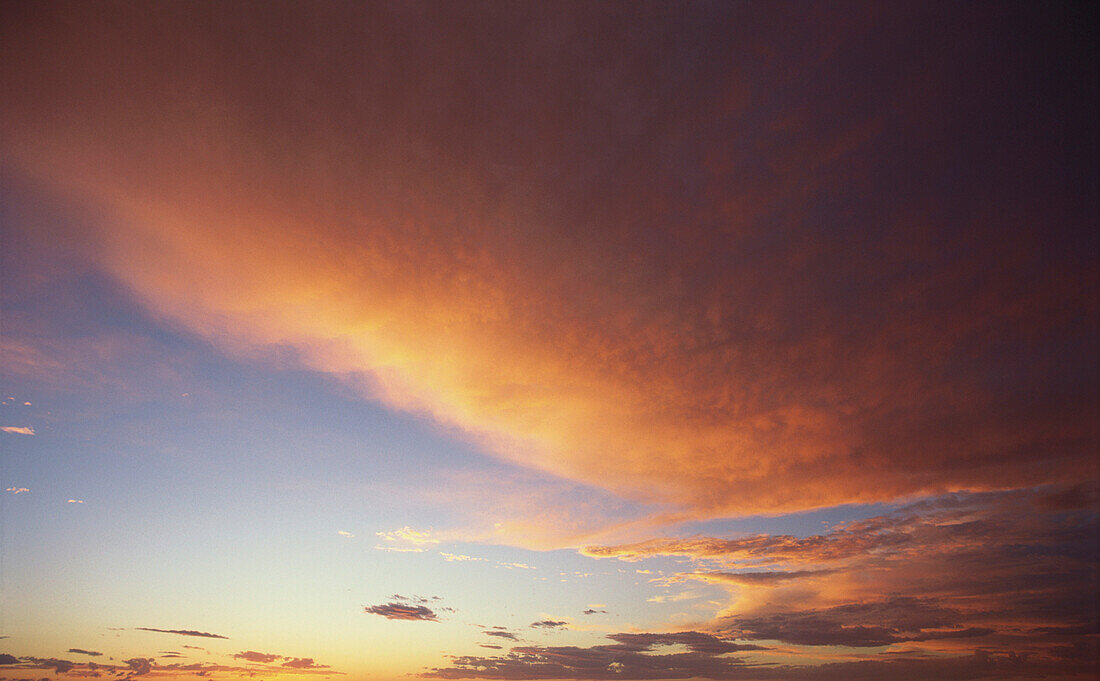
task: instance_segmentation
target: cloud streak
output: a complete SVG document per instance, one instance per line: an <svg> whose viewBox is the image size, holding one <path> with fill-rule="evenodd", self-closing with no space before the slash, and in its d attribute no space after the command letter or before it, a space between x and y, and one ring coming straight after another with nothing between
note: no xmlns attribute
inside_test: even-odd
<svg viewBox="0 0 1100 681"><path fill-rule="evenodd" d="M222 635L194 630L172 630L143 627L138 627L134 630L143 631L179 635L192 637L196 637L220 639L228 639L228 637Z"/></svg>
<svg viewBox="0 0 1100 681"><path fill-rule="evenodd" d="M424 621L439 622L438 616L433 610L423 605L412 605L395 602L391 602L383 604L364 607L364 612L381 616L391 620Z"/></svg>

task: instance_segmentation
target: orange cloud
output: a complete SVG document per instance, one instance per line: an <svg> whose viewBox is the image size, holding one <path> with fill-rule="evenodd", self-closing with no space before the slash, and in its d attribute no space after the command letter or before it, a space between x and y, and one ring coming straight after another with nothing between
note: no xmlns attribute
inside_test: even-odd
<svg viewBox="0 0 1100 681"><path fill-rule="evenodd" d="M1086 598L1097 578L1098 553L1097 494L1095 485L948 496L916 502L887 515L853 522L823 534L806 536L758 535L729 539L702 537L653 540L629 545L587 548L586 555L634 560L662 555L691 558L695 569L676 576L726 587L730 597L716 619L699 625L708 630L749 640L776 641L797 646L879 647L909 644L930 653L971 652L981 649L1024 655L1068 665L1074 651L1095 651L1096 631L1094 605Z"/></svg>
<svg viewBox="0 0 1100 681"><path fill-rule="evenodd" d="M1097 439L1094 334L1096 258L1078 227L1096 222L1076 198L1088 194L1062 163L1092 123L1047 112L1078 110L1073 87L1031 97L1056 86L985 52L905 63L904 82L995 83L995 88L874 90L875 97L851 97L849 53L835 46L857 30L840 20L828 40L798 46L807 63L760 61L798 38L777 31L716 44L721 52L665 71L647 88L653 70L625 58L627 37L574 44L578 54L531 50L530 44L559 45L551 25L539 40L516 28L544 25L516 9L469 22L508 38L491 51L439 14L410 20L381 7L302 13L333 39L322 45L264 41L280 12L221 7L214 17L124 7L69 9L66 22L36 8L3 25L4 138L12 172L86 208L93 229L88 248L96 261L156 312L242 356L294 361L355 383L370 398L453 425L497 456L638 499L679 505L698 516L793 510L957 489L994 489L1092 476ZM783 75L810 69L818 86L784 100ZM366 48L412 56L395 71L366 57ZM1045 155L1025 143L1030 130L1062 135ZM700 29L668 15L669 42ZM244 35L255 49L245 61L234 48ZM603 64L602 77L568 64ZM717 64L760 64L752 74ZM368 38L361 26L395 25ZM992 67L1012 71L1000 79L984 77ZM1013 102L1012 117L991 102ZM1048 41L1028 46L1041 59Z"/></svg>

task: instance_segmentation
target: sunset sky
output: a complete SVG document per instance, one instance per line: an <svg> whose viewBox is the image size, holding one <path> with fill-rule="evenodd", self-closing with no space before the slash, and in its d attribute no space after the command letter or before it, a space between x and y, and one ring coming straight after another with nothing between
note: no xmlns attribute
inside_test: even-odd
<svg viewBox="0 0 1100 681"><path fill-rule="evenodd" d="M1096 679L1100 673L1100 271L1096 17L1086 4L887 2L4 2L0 19L0 680L347 679L870 681Z"/></svg>

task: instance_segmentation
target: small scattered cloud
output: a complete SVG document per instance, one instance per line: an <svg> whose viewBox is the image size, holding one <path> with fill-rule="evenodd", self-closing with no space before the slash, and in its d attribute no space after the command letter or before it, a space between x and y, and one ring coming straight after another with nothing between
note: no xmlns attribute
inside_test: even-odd
<svg viewBox="0 0 1100 681"><path fill-rule="evenodd" d="M432 537L430 531L417 530L405 525L405 527L389 532L377 532L376 535L385 541L392 542L403 542L419 546L422 545L431 545L438 544L439 540Z"/></svg>
<svg viewBox="0 0 1100 681"><path fill-rule="evenodd" d="M27 488L23 487L8 487L5 491L15 494L25 493L31 491Z"/></svg>
<svg viewBox="0 0 1100 681"><path fill-rule="evenodd" d="M515 568L532 570L537 568L523 563L515 562L500 562L497 564L508 569Z"/></svg>
<svg viewBox="0 0 1100 681"><path fill-rule="evenodd" d="M694 631L673 633L624 633L607 636L613 643L583 648L572 646L514 646L509 653L495 657L455 656L448 667L431 669L421 676L451 679L475 678L496 679L556 679L565 678L590 679L735 678L751 678L742 675L747 668L744 661L728 654L748 650L762 650L760 646L738 643L716 635ZM690 652L675 654L653 654L655 647L683 645ZM778 675L767 675L771 679L783 678Z"/></svg>
<svg viewBox="0 0 1100 681"><path fill-rule="evenodd" d="M513 633L508 631L496 630L483 632L487 635L510 640L517 641L518 637Z"/></svg>
<svg viewBox="0 0 1100 681"><path fill-rule="evenodd" d="M31 436L36 435L35 429L33 427L5 426L0 426L0 431L11 434L26 435Z"/></svg>
<svg viewBox="0 0 1100 681"><path fill-rule="evenodd" d="M68 498L67 503L72 504L85 504L84 500L74 499L69 499Z"/></svg>
<svg viewBox="0 0 1100 681"><path fill-rule="evenodd" d="M674 594L664 594L651 597L647 599L647 602L660 603L680 602L699 598L703 596L701 592L692 590L688 590Z"/></svg>
<svg viewBox="0 0 1100 681"><path fill-rule="evenodd" d="M134 658L123 661L132 669L135 675L142 675L149 674L152 670L152 664L155 660L152 658Z"/></svg>
<svg viewBox="0 0 1100 681"><path fill-rule="evenodd" d="M205 632L193 630L168 630L156 628L138 627L134 630L187 636L220 639L228 639L228 637L221 635Z"/></svg>
<svg viewBox="0 0 1100 681"><path fill-rule="evenodd" d="M281 664L282 667L296 669L329 669L328 665L317 665L312 658L293 658Z"/></svg>
<svg viewBox="0 0 1100 681"><path fill-rule="evenodd" d="M445 561L452 562L486 561L484 558L479 558L461 554L455 554L444 552L439 552Z"/></svg>
<svg viewBox="0 0 1100 681"><path fill-rule="evenodd" d="M603 609L590 608L583 611L583 614L587 615L600 614L605 614L608 612Z"/></svg>
<svg viewBox="0 0 1100 681"><path fill-rule="evenodd" d="M273 654L264 653L253 651L243 651L233 655L233 659L239 659L252 662L268 664L282 658L284 656Z"/></svg>
<svg viewBox="0 0 1100 681"><path fill-rule="evenodd" d="M565 621L545 620L533 622L529 626L532 628L551 629L563 627L568 623Z"/></svg>
<svg viewBox="0 0 1100 681"><path fill-rule="evenodd" d="M100 656L103 654L100 652L87 650L76 648L71 648L66 651L70 653L80 654L90 656Z"/></svg>
<svg viewBox="0 0 1100 681"><path fill-rule="evenodd" d="M431 609L423 605L412 605L396 602L391 602L383 604L364 607L364 612L381 616L388 619L414 621L439 621L437 614Z"/></svg>
<svg viewBox="0 0 1100 681"><path fill-rule="evenodd" d="M352 533L342 530L338 530L337 533L339 536L346 537L353 537L356 536Z"/></svg>
<svg viewBox="0 0 1100 681"><path fill-rule="evenodd" d="M835 574L838 570L830 569L823 569L819 570L771 571L733 573L729 572L704 572L682 573L679 576L715 583L726 583L744 586L761 587L777 586L784 583L796 580L803 580Z"/></svg>

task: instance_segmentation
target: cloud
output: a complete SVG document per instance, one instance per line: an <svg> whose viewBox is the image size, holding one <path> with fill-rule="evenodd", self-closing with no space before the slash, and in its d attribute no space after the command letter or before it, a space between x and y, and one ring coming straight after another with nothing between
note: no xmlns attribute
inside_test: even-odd
<svg viewBox="0 0 1100 681"><path fill-rule="evenodd" d="M312 658L292 658L280 665L285 668L300 669L328 669L328 665L322 665L316 664Z"/></svg>
<svg viewBox="0 0 1100 681"><path fill-rule="evenodd" d="M736 584L744 586L767 586L776 585L794 580L805 580L817 577L823 577L835 573L835 570L800 570L790 571L775 570L771 571L731 573L725 572L706 572L680 573L680 576L688 577L710 582Z"/></svg>
<svg viewBox="0 0 1100 681"><path fill-rule="evenodd" d="M282 655L269 654L252 651L243 651L233 655L233 659L242 659L250 662L263 663L270 663L282 658Z"/></svg>
<svg viewBox="0 0 1100 681"><path fill-rule="evenodd" d="M432 678L461 679L476 678L521 681L539 679L625 679L629 680L695 678L747 681L867 681L902 680L973 681L993 679L1061 679L1085 681L1094 677L1095 663L1086 659L1037 659L1004 651L982 651L964 656L940 655L933 657L880 655L868 658L811 665L746 663L729 655L695 651L669 654L642 652L616 645L598 645L587 648L567 646L534 646L514 647L509 653L493 657L455 656L449 666L426 670L421 676Z"/></svg>
<svg viewBox="0 0 1100 681"><path fill-rule="evenodd" d="M80 654L91 656L100 656L103 654L96 651L92 651L75 648L71 648L66 652Z"/></svg>
<svg viewBox="0 0 1100 681"><path fill-rule="evenodd" d="M386 543L374 546L375 549L384 551L417 553L427 551L429 547L439 543L439 539L432 537L429 531L416 530L407 526L397 530L386 532L379 532L375 533Z"/></svg>
<svg viewBox="0 0 1100 681"><path fill-rule="evenodd" d="M4 491L10 492L17 495L18 494L27 492L31 491L27 488L23 487L9 487Z"/></svg>
<svg viewBox="0 0 1100 681"><path fill-rule="evenodd" d="M86 503L82 500L74 499L69 499L68 498L67 503L74 504L82 504Z"/></svg>
<svg viewBox="0 0 1100 681"><path fill-rule="evenodd" d="M28 435L32 436L36 434L34 427L5 426L0 426L0 431L7 433L13 434Z"/></svg>
<svg viewBox="0 0 1100 681"><path fill-rule="evenodd" d="M587 615L598 614L606 614L608 611L601 609L590 608L583 611L583 614Z"/></svg>
<svg viewBox="0 0 1100 681"><path fill-rule="evenodd" d="M386 532L377 532L376 535L386 541L395 542L402 542L417 545L425 545L438 544L439 540L432 537L429 531L416 530L407 526L397 530Z"/></svg>
<svg viewBox="0 0 1100 681"><path fill-rule="evenodd" d="M486 635L515 641L519 639L514 633L506 631L496 630L483 632Z"/></svg>
<svg viewBox="0 0 1100 681"><path fill-rule="evenodd" d="M136 675L144 675L148 674L152 671L155 660L152 658L133 658L124 661L124 663L130 667Z"/></svg>
<svg viewBox="0 0 1100 681"><path fill-rule="evenodd" d="M322 665L316 664L312 658L297 658L281 655L256 652L257 651L244 651L233 655L233 659L239 659L254 663L263 664L271 664L281 659L286 661L281 663L280 667L285 668L301 670L310 669L330 669L329 665Z"/></svg>
<svg viewBox="0 0 1100 681"><path fill-rule="evenodd" d="M445 552L439 552L446 562L460 562L481 561L485 561L485 559L472 557L467 555L457 554L453 554Z"/></svg>
<svg viewBox="0 0 1100 681"><path fill-rule="evenodd" d="M544 620L531 623L529 626L533 628L537 628L550 629L563 627L568 623L565 621Z"/></svg>
<svg viewBox="0 0 1100 681"><path fill-rule="evenodd" d="M346 537L354 537L355 535L349 532L341 530L340 530L336 532L339 536Z"/></svg>
<svg viewBox="0 0 1100 681"><path fill-rule="evenodd" d="M738 676L745 668L743 660L728 655L732 652L762 649L752 644L738 644L708 633L690 631L668 634L613 634L607 637L615 643L582 648L571 646L517 646L505 655L495 657L455 656L450 666L428 670L422 676L438 678L549 679L567 678L584 679L743 678ZM687 646L688 652L660 653L663 646Z"/></svg>
<svg viewBox="0 0 1100 681"><path fill-rule="evenodd" d="M293 658L285 656L274 656L275 660L282 659L287 660L283 664L258 666L256 662L243 666L206 663L180 663L158 664L155 657L137 657L126 659L120 664L105 662L76 662L54 658L18 657L0 653L0 665L18 665L17 670L52 669L57 673L78 677L97 677L110 676L127 679L148 675L163 678L190 678L194 676L213 678L252 676L258 673L266 673L272 676L289 673L309 675L321 675L344 674L325 665L316 664L311 658ZM167 658L181 657L178 653L168 652L160 656Z"/></svg>
<svg viewBox="0 0 1100 681"><path fill-rule="evenodd" d="M393 602L379 605L366 606L363 612L379 615L388 619L418 621L439 621L435 612L424 605L411 605Z"/></svg>
<svg viewBox="0 0 1100 681"><path fill-rule="evenodd" d="M171 634L186 636L222 639L228 639L228 637L216 634L192 630L169 630L154 628L138 627L134 630Z"/></svg>
<svg viewBox="0 0 1100 681"><path fill-rule="evenodd" d="M351 382L368 398L457 427L493 455L648 503L668 503L695 517L781 512L966 489L1000 489L1091 477L1098 437L1095 342L1095 208L1087 201L1096 173L1079 151L1093 133L1093 106L1081 104L1080 54L1088 54L1067 6L1051 15L1024 3L1007 10L960 9L946 22L940 6L892 4L855 21L844 12L804 18L783 5L700 4L681 12L656 6L627 22L614 5L466 10L464 22L437 8L410 18L380 5L255 10L231 5L180 22L172 5L149 11L124 4L61 18L42 10L2 28L5 56L4 154L10 174L106 217L80 229L90 258L156 313L240 356L259 357L273 344L294 348L305 366ZM418 54L399 75L370 54ZM640 36L676 63L659 65L636 49ZM185 59L175 42L220 59ZM604 39L590 41L584 26L608 26ZM243 34L256 46L246 55L232 48ZM302 23L318 29L290 35L278 28ZM733 39L720 26L754 26ZM219 103L196 102L187 92L207 93ZM368 39L363 26L393 27ZM308 89L309 110L292 105ZM385 136L346 134L350 126Z"/></svg>
<svg viewBox="0 0 1100 681"><path fill-rule="evenodd" d="M747 640L774 641L797 646L841 646L854 649L909 646L914 650L934 653L981 650L996 646L1013 653L1049 656L1055 648L1089 647L1096 615L1083 598L1097 578L1100 555L1095 539L1100 531L1100 517L1091 501L1091 508L1051 509L1050 497L1070 498L1053 487L1003 492L958 494L922 499L887 514L840 525L823 534L800 537L785 535L754 535L729 539L712 537L665 538L612 547L590 547L583 552L595 556L614 556L628 560L664 555L686 558L711 567L677 574L677 579L699 580L727 588L729 599L709 630Z"/></svg>

